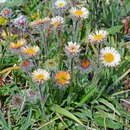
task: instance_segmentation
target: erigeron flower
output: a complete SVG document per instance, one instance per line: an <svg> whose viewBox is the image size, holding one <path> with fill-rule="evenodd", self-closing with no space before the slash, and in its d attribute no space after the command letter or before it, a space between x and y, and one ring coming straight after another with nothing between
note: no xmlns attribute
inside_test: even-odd
<svg viewBox="0 0 130 130"><path fill-rule="evenodd" d="M61 25L65 22L64 21L63 17L59 16L57 16L52 18L51 19L51 24L54 28L58 28L62 26Z"/></svg>
<svg viewBox="0 0 130 130"><path fill-rule="evenodd" d="M107 40L107 35L108 35L107 31L103 30L98 30L100 31L95 31L97 32L93 33L88 36L88 40L92 43L100 43Z"/></svg>
<svg viewBox="0 0 130 130"><path fill-rule="evenodd" d="M67 55L72 57L77 55L80 51L80 44L79 46L76 42L72 43L74 42L68 42L68 45L65 46L65 52Z"/></svg>
<svg viewBox="0 0 130 130"><path fill-rule="evenodd" d="M68 3L64 0L57 0L54 4L56 9L65 9L67 4Z"/></svg>
<svg viewBox="0 0 130 130"><path fill-rule="evenodd" d="M48 70L53 71L57 70L58 66L57 62L56 61L52 59L48 59L45 63L45 66Z"/></svg>
<svg viewBox="0 0 130 130"><path fill-rule="evenodd" d="M72 7L70 11L71 15L77 18L84 18L82 19L88 18L89 12L85 7L83 7L79 9L75 7Z"/></svg>
<svg viewBox="0 0 130 130"><path fill-rule="evenodd" d="M23 102L23 97L19 95L16 95L12 97L12 105L15 106L21 106Z"/></svg>
<svg viewBox="0 0 130 130"><path fill-rule="evenodd" d="M114 48L110 47L106 47L100 50L100 60L105 66L109 67L113 67L118 65L121 60L121 56L120 55Z"/></svg>
<svg viewBox="0 0 130 130"><path fill-rule="evenodd" d="M10 49L14 50L18 50L22 47L26 45L26 40L25 39L21 39L19 40L15 43L11 42L9 46Z"/></svg>
<svg viewBox="0 0 130 130"><path fill-rule="evenodd" d="M43 28L49 25L50 21L50 18L48 17L43 18L45 19L39 19L35 20L29 24L31 25L30 26L34 28Z"/></svg>
<svg viewBox="0 0 130 130"><path fill-rule="evenodd" d="M78 68L82 74L83 73L89 72L93 69L92 65L92 62L91 61L87 59L82 59L84 60L81 60L78 66Z"/></svg>
<svg viewBox="0 0 130 130"><path fill-rule="evenodd" d="M65 86L69 84L70 82L71 77L69 72L61 71L60 71L56 73L54 77L56 81L57 84L63 86Z"/></svg>
<svg viewBox="0 0 130 130"><path fill-rule="evenodd" d="M11 17L12 13L12 9L6 8L5 8L1 11L0 15L7 18Z"/></svg>
<svg viewBox="0 0 130 130"><path fill-rule="evenodd" d="M39 69L35 70L32 74L32 78L35 82L40 83L42 83L48 80L49 80L50 76L49 72L45 71L47 70L42 69Z"/></svg>
<svg viewBox="0 0 130 130"><path fill-rule="evenodd" d="M36 56L40 50L41 49L37 46L26 46L21 48L21 52L24 56L25 55L29 57Z"/></svg>

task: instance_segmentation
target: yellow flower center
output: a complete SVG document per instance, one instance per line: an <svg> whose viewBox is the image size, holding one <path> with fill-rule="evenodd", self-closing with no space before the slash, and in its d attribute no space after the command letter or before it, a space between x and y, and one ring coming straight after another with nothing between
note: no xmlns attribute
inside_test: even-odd
<svg viewBox="0 0 130 130"><path fill-rule="evenodd" d="M64 3L60 3L59 2L58 7L64 7L65 4Z"/></svg>
<svg viewBox="0 0 130 130"><path fill-rule="evenodd" d="M19 43L13 44L13 42L10 46L10 48L15 49L17 49L23 46L25 44Z"/></svg>
<svg viewBox="0 0 130 130"><path fill-rule="evenodd" d="M81 60L81 66L86 69L87 68L89 67L91 63L89 63L91 62L87 60L83 60L82 62Z"/></svg>
<svg viewBox="0 0 130 130"><path fill-rule="evenodd" d="M110 53L108 53L104 55L104 59L105 61L110 63L113 62L114 58L114 55Z"/></svg>
<svg viewBox="0 0 130 130"><path fill-rule="evenodd" d="M83 15L83 11L81 10L76 10L74 14L77 16L82 16Z"/></svg>
<svg viewBox="0 0 130 130"><path fill-rule="evenodd" d="M75 46L71 46L70 48L70 52L74 53L77 52L77 48Z"/></svg>
<svg viewBox="0 0 130 130"><path fill-rule="evenodd" d="M101 34L96 35L94 36L94 40L101 40L105 37Z"/></svg>
<svg viewBox="0 0 130 130"><path fill-rule="evenodd" d="M26 48L25 53L30 54L35 54L37 52L33 49L27 49Z"/></svg>
<svg viewBox="0 0 130 130"><path fill-rule="evenodd" d="M52 61L48 62L48 66L52 67L54 64L54 62L50 62Z"/></svg>
<svg viewBox="0 0 130 130"><path fill-rule="evenodd" d="M45 78L46 77L42 74L38 74L37 76L36 74L36 79L40 80L44 80Z"/></svg>
<svg viewBox="0 0 130 130"><path fill-rule="evenodd" d="M60 24L60 23L61 22L57 21L53 23L54 27L58 27Z"/></svg>

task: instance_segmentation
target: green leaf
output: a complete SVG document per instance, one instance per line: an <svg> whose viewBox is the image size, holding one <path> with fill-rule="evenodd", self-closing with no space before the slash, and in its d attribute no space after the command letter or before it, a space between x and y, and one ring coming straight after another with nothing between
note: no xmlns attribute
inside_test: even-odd
<svg viewBox="0 0 130 130"><path fill-rule="evenodd" d="M120 32L121 28L122 30L123 25L117 25L119 26L114 26L108 29L107 28L108 33L113 35L119 32Z"/></svg>
<svg viewBox="0 0 130 130"><path fill-rule="evenodd" d="M3 130L10 130L10 129L5 119L4 118L4 117L1 111L0 112L0 123L2 126Z"/></svg>
<svg viewBox="0 0 130 130"><path fill-rule="evenodd" d="M63 115L75 121L81 125L83 125L83 123L75 116L70 112L63 108L57 105L53 105L51 108L51 110L55 112Z"/></svg>
<svg viewBox="0 0 130 130"><path fill-rule="evenodd" d="M94 119L96 123L97 124L102 127L104 127L114 129L118 129L118 130L122 128L122 125L119 123L112 120L107 119L100 117L94 117Z"/></svg>
<svg viewBox="0 0 130 130"><path fill-rule="evenodd" d="M31 125L31 121L32 109L30 109L29 113L26 120L25 121L25 122L22 126L21 130L27 130L30 125Z"/></svg>
<svg viewBox="0 0 130 130"><path fill-rule="evenodd" d="M82 104L89 101L97 91L96 87L95 86L93 87L86 92L86 93L80 101L80 104Z"/></svg>
<svg viewBox="0 0 130 130"><path fill-rule="evenodd" d="M115 112L116 114L120 115L120 113L115 109L114 105L109 102L106 100L102 98L101 97L98 101L102 103Z"/></svg>

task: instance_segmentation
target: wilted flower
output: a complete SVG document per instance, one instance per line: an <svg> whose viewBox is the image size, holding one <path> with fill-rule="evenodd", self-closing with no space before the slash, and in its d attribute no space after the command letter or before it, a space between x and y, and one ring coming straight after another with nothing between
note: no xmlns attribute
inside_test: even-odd
<svg viewBox="0 0 130 130"><path fill-rule="evenodd" d="M9 46L10 49L14 51L19 51L21 47L25 46L26 44L26 40L25 39L21 39L19 40L15 43L11 42Z"/></svg>
<svg viewBox="0 0 130 130"><path fill-rule="evenodd" d="M12 13L12 9L6 8L5 8L1 11L0 15L7 18L11 17Z"/></svg>
<svg viewBox="0 0 130 130"><path fill-rule="evenodd" d="M21 106L23 102L23 97L19 95L16 95L12 97L12 105L17 106Z"/></svg>
<svg viewBox="0 0 130 130"><path fill-rule="evenodd" d="M75 8L77 7L72 7L70 11L71 15L77 18L84 18L82 19L88 18L89 12L85 7L83 7L79 9Z"/></svg>
<svg viewBox="0 0 130 130"><path fill-rule="evenodd" d="M29 57L36 56L38 53L40 49L38 46L26 46L21 48L21 52L24 56L25 55Z"/></svg>
<svg viewBox="0 0 130 130"><path fill-rule="evenodd" d="M106 47L102 49L101 48L100 55L100 60L104 65L109 67L113 67L118 65L121 59L121 56L120 55L114 48L110 47Z"/></svg>
<svg viewBox="0 0 130 130"><path fill-rule="evenodd" d="M48 17L43 18L45 19L39 19L35 20L32 22L30 24L31 27L36 28L42 29L48 27L48 26L50 23L50 18Z"/></svg>
<svg viewBox="0 0 130 130"><path fill-rule="evenodd" d="M89 35L88 38L91 43L100 43L107 40L107 35L108 35L107 31L103 30L98 30L100 31L96 31L96 32Z"/></svg>
<svg viewBox="0 0 130 130"><path fill-rule="evenodd" d="M20 29L24 30L27 26L27 18L23 15L21 15L15 19L14 20L13 22L14 26L19 28Z"/></svg>
<svg viewBox="0 0 130 130"><path fill-rule="evenodd" d="M21 67L25 72L29 72L27 71L31 70L32 66L33 68L33 63L31 61L27 60L26 60L22 62L20 66L21 66Z"/></svg>
<svg viewBox="0 0 130 130"><path fill-rule="evenodd" d="M71 77L69 72L61 71L60 71L56 73L54 77L56 81L57 84L63 86L65 86L69 84L70 82Z"/></svg>
<svg viewBox="0 0 130 130"><path fill-rule="evenodd" d="M28 100L33 103L34 103L38 100L37 99L41 98L38 96L40 95L39 92L31 89L29 89L26 91L28 98Z"/></svg>
<svg viewBox="0 0 130 130"><path fill-rule="evenodd" d="M45 62L45 66L48 70L53 71L57 70L58 65L56 61L52 59L50 59Z"/></svg>
<svg viewBox="0 0 130 130"><path fill-rule="evenodd" d="M42 69L38 69L36 70L32 73L32 77L34 81L38 83L42 83L46 81L50 78L50 76L49 72L45 71L47 70Z"/></svg>
<svg viewBox="0 0 130 130"><path fill-rule="evenodd" d="M51 19L51 24L54 28L59 29L60 29L62 24L64 23L64 20L61 16L57 16Z"/></svg>
<svg viewBox="0 0 130 130"><path fill-rule="evenodd" d="M67 56L72 57L77 56L80 51L80 45L79 45L75 42L76 43L70 42L67 43L69 44L65 46L65 54L66 52Z"/></svg>

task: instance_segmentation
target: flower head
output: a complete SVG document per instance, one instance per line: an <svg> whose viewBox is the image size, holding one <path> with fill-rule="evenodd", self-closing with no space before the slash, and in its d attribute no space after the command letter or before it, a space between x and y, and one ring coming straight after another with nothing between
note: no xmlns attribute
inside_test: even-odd
<svg viewBox="0 0 130 130"><path fill-rule="evenodd" d="M53 4L55 4L55 8L58 9L65 9L67 4L68 3L64 0L58 0Z"/></svg>
<svg viewBox="0 0 130 130"><path fill-rule="evenodd" d="M46 81L50 78L50 76L49 72L45 71L47 70L42 69L38 69L36 70L32 73L32 77L35 82L42 83Z"/></svg>
<svg viewBox="0 0 130 130"><path fill-rule="evenodd" d="M1 12L1 14L0 12L1 16L8 18L11 17L12 13L12 10L8 8L4 8Z"/></svg>
<svg viewBox="0 0 130 130"><path fill-rule="evenodd" d="M19 27L18 28L23 30L24 29L26 28L27 24L27 20L26 16L22 15L20 15L20 16L15 19L14 19L13 23L15 27Z"/></svg>
<svg viewBox="0 0 130 130"><path fill-rule="evenodd" d="M88 38L91 43L100 43L106 40L107 40L107 35L108 33L107 32L103 30L98 30L100 31L96 31L96 32L89 35Z"/></svg>
<svg viewBox="0 0 130 130"><path fill-rule="evenodd" d="M28 56L29 57L36 56L38 53L40 49L38 46L25 46L27 47L22 47L21 50L22 54Z"/></svg>
<svg viewBox="0 0 130 130"><path fill-rule="evenodd" d="M47 70L55 71L57 69L58 65L56 61L52 59L48 59L45 63L45 67L49 69Z"/></svg>
<svg viewBox="0 0 130 130"><path fill-rule="evenodd" d="M43 28L49 25L50 21L50 18L48 17L43 18L45 19L40 19L34 20L34 21L30 23L31 27L36 28Z"/></svg>
<svg viewBox="0 0 130 130"><path fill-rule="evenodd" d="M102 63L106 66L111 67L117 66L119 63L121 59L121 56L120 55L114 48L110 47L106 47L102 49L101 48L100 55L100 59Z"/></svg>
<svg viewBox="0 0 130 130"><path fill-rule="evenodd" d="M85 7L83 7L79 9L75 8L77 7L72 7L70 11L71 15L77 18L84 18L82 19L88 18L89 12Z"/></svg>
<svg viewBox="0 0 130 130"><path fill-rule="evenodd" d="M81 60L79 65L78 68L82 74L83 73L90 72L92 69L92 65L91 61L87 59L82 59L84 60Z"/></svg>
<svg viewBox="0 0 130 130"><path fill-rule="evenodd" d="M65 51L67 55L72 57L77 55L80 51L80 45L79 45L75 42L76 43L70 42L67 43L69 44L65 46Z"/></svg>
<svg viewBox="0 0 130 130"><path fill-rule="evenodd" d="M21 39L19 40L15 43L11 42L9 46L9 48L13 50L17 50L17 51L22 47L25 45L26 45L26 40L25 39Z"/></svg>
<svg viewBox="0 0 130 130"><path fill-rule="evenodd" d="M55 29L62 27L60 26L64 23L64 19L60 16L57 16L51 19L51 25L55 28L57 28Z"/></svg>
<svg viewBox="0 0 130 130"><path fill-rule="evenodd" d="M12 105L17 106L18 106L22 105L23 101L23 97L19 95L14 95L16 96L12 97Z"/></svg>
<svg viewBox="0 0 130 130"><path fill-rule="evenodd" d="M60 71L56 73L55 76L56 83L59 85L64 86L68 85L70 82L71 77L69 72L61 71Z"/></svg>
<svg viewBox="0 0 130 130"><path fill-rule="evenodd" d="M22 62L20 66L21 66L22 69L26 72L27 72L33 67L33 63L31 61L27 60L26 60Z"/></svg>

